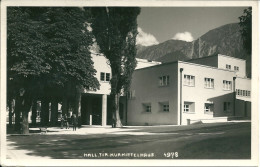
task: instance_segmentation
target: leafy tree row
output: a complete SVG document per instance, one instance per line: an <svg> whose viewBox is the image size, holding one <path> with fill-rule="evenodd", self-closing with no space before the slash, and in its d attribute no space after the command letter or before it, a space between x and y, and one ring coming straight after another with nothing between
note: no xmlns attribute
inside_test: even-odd
<svg viewBox="0 0 260 167"><path fill-rule="evenodd" d="M39 8L31 7L9 7L7 10L7 74L8 99L8 103L11 109L13 99L15 99L16 128L19 129L19 116L22 112L22 127L23 133L28 133L28 113L33 103L40 99L42 102L42 110L48 110L48 103L54 99L57 101L62 101L63 107L63 113L67 112L69 104L74 107L73 112L77 113L77 96L82 88L88 88L97 89L100 85L94 76L96 71L93 67L93 63L91 59L90 47L93 43L93 36L87 27L87 22L90 17L90 13L82 8L57 8L43 7ZM43 124L48 124L48 114L42 117ZM44 111L41 113L48 113L48 111Z"/></svg>
<svg viewBox="0 0 260 167"><path fill-rule="evenodd" d="M12 107L15 98L16 130L20 130L20 113L22 113L22 133L29 133L28 118L28 113L32 107L33 122L35 123L35 113L37 106L37 100L41 100L42 105L41 114L43 126L49 123L49 102L52 102L52 110L55 110L57 102L62 102L62 110L63 114L68 113L68 106L72 107L74 113L78 113L80 94L83 88L88 89L99 89L99 84L97 80L94 76L96 72L94 68L91 58L90 48L94 41L98 44L100 52L108 59L112 71L111 88L113 120L113 127L118 127L122 126L119 114L119 99L122 92L127 92L131 82L131 77L136 65L135 57L136 53L137 17L140 12L140 8L130 8L108 7L89 8L47 7L9 7L7 11L7 84L8 90L7 95L9 110L9 116L12 117ZM57 121L57 112L52 112L51 118ZM89 28L90 24L92 28Z"/></svg>

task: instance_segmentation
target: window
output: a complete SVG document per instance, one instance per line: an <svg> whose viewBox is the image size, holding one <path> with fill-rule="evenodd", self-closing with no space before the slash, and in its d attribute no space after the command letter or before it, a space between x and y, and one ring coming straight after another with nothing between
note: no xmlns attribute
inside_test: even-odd
<svg viewBox="0 0 260 167"><path fill-rule="evenodd" d="M150 113L151 111L151 103L143 103L143 112L146 112Z"/></svg>
<svg viewBox="0 0 260 167"><path fill-rule="evenodd" d="M238 89L236 89L236 95L240 95L240 90Z"/></svg>
<svg viewBox="0 0 260 167"><path fill-rule="evenodd" d="M230 70L231 69L231 65L226 64L226 69Z"/></svg>
<svg viewBox="0 0 260 167"><path fill-rule="evenodd" d="M100 75L100 80L103 81L110 81L110 73L101 72Z"/></svg>
<svg viewBox="0 0 260 167"><path fill-rule="evenodd" d="M163 111L165 112L169 112L169 104L164 104L163 107Z"/></svg>
<svg viewBox="0 0 260 167"><path fill-rule="evenodd" d="M103 72L101 72L100 79L101 81L105 81L105 73Z"/></svg>
<svg viewBox="0 0 260 167"><path fill-rule="evenodd" d="M163 76L159 77L159 86L165 86L169 85L169 76L167 75L168 76Z"/></svg>
<svg viewBox="0 0 260 167"><path fill-rule="evenodd" d="M223 89L226 90L231 90L231 81L229 81L223 80Z"/></svg>
<svg viewBox="0 0 260 167"><path fill-rule="evenodd" d="M184 112L190 112L190 105L188 104L184 104Z"/></svg>
<svg viewBox="0 0 260 167"><path fill-rule="evenodd" d="M214 79L210 78L205 78L204 83L204 87L207 88L214 88Z"/></svg>
<svg viewBox="0 0 260 167"><path fill-rule="evenodd" d="M250 97L251 92L247 90L244 90L236 89L236 94L237 96L241 96Z"/></svg>
<svg viewBox="0 0 260 167"><path fill-rule="evenodd" d="M195 86L195 77L191 75L184 75L184 85L191 86Z"/></svg>
<svg viewBox="0 0 260 167"><path fill-rule="evenodd" d="M110 73L106 73L106 81L110 81Z"/></svg>
<svg viewBox="0 0 260 167"><path fill-rule="evenodd" d="M224 102L224 112L230 112L231 110L231 103L229 102Z"/></svg>
<svg viewBox="0 0 260 167"><path fill-rule="evenodd" d="M238 66L234 66L234 70L237 71L239 71L239 67Z"/></svg>
<svg viewBox="0 0 260 167"><path fill-rule="evenodd" d="M209 103L205 103L204 106L204 113L212 113L213 111L213 104Z"/></svg>
<svg viewBox="0 0 260 167"><path fill-rule="evenodd" d="M146 112L151 112L151 105L146 105Z"/></svg>

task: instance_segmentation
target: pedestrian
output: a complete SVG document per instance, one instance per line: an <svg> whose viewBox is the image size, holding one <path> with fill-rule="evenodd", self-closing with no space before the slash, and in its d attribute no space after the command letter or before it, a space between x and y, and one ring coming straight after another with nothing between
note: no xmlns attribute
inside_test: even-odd
<svg viewBox="0 0 260 167"><path fill-rule="evenodd" d="M61 129L63 129L64 123L64 116L61 116Z"/></svg>
<svg viewBox="0 0 260 167"><path fill-rule="evenodd" d="M116 126L116 120L114 116L112 118L112 128L115 128Z"/></svg>
<svg viewBox="0 0 260 167"><path fill-rule="evenodd" d="M73 132L75 130L76 132L77 122L77 118L76 114L73 114L71 118L71 119L73 126Z"/></svg>
<svg viewBox="0 0 260 167"><path fill-rule="evenodd" d="M69 129L69 124L67 114L65 114L64 118L65 126L66 124L66 129Z"/></svg>

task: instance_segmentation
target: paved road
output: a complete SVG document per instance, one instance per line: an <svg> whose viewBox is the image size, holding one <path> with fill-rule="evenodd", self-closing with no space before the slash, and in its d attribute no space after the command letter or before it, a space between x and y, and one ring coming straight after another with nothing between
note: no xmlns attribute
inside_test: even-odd
<svg viewBox="0 0 260 167"><path fill-rule="evenodd" d="M157 159L248 159L251 155L251 122L234 122L232 123L204 124L200 125L180 126L159 126L112 128L108 127L85 127L80 129L75 132L70 129L49 128L47 134L33 133L29 136L7 135L7 157L12 159L23 158L40 158L63 159L74 158L97 159L95 158L104 159L122 158L131 159L144 159L148 158ZM30 129L35 132L37 129Z"/></svg>

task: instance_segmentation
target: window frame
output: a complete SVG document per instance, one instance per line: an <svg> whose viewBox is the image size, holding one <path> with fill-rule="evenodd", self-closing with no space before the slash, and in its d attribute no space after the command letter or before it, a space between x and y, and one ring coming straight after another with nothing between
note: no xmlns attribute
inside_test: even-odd
<svg viewBox="0 0 260 167"><path fill-rule="evenodd" d="M234 71L239 71L239 67L238 66L234 66Z"/></svg>
<svg viewBox="0 0 260 167"><path fill-rule="evenodd" d="M160 76L159 79L159 85L160 87L169 86L170 82L169 83L170 78L169 75L162 75L164 76Z"/></svg>
<svg viewBox="0 0 260 167"><path fill-rule="evenodd" d="M227 91L231 91L232 89L232 81L223 80L223 90Z"/></svg>
<svg viewBox="0 0 260 167"><path fill-rule="evenodd" d="M142 103L143 107L143 111L141 112L146 113L152 113L152 107L151 103Z"/></svg>
<svg viewBox="0 0 260 167"><path fill-rule="evenodd" d="M184 80L183 85L193 87L195 87L195 76L194 75L190 75L184 74Z"/></svg>
<svg viewBox="0 0 260 167"><path fill-rule="evenodd" d="M105 73L105 81L109 82L111 77L110 74L111 73Z"/></svg>
<svg viewBox="0 0 260 167"><path fill-rule="evenodd" d="M111 77L111 73L101 72L100 73L100 81L103 82L110 82Z"/></svg>
<svg viewBox="0 0 260 167"><path fill-rule="evenodd" d="M226 65L226 69L231 70L231 65L227 64Z"/></svg>
<svg viewBox="0 0 260 167"><path fill-rule="evenodd" d="M214 82L214 78L206 78L205 76L204 81L204 88L210 89L214 89L214 85L215 87Z"/></svg>
<svg viewBox="0 0 260 167"><path fill-rule="evenodd" d="M105 72L100 72L100 81L105 81Z"/></svg>

